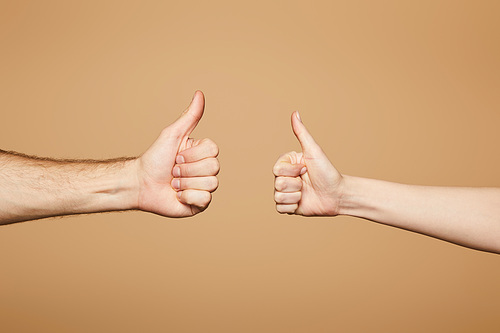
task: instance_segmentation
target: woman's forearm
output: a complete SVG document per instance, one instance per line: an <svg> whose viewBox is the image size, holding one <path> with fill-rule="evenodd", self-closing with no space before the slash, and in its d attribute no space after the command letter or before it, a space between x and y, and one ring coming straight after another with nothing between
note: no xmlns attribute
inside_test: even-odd
<svg viewBox="0 0 500 333"><path fill-rule="evenodd" d="M355 216L435 237L444 240L476 249L500 253L500 198L500 189L494 188L472 188L421 186L407 185L357 177L344 176L345 181L339 208L339 214Z"/></svg>

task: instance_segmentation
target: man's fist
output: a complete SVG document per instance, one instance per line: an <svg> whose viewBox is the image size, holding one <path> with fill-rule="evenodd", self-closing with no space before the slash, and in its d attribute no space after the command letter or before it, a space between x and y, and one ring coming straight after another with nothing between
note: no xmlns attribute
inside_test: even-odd
<svg viewBox="0 0 500 333"><path fill-rule="evenodd" d="M139 188L138 208L142 210L169 217L185 217L194 215L206 209L211 201L211 193L217 189L218 185L217 175L219 171L218 152L218 147L211 139L194 140L189 137L203 115L205 102L203 93L197 90L190 105L176 121L162 131L159 137L153 144L137 161Z"/></svg>
<svg viewBox="0 0 500 333"><path fill-rule="evenodd" d="M275 178L275 195L276 208L279 213L284 213L308 216L337 216L343 185L343 177L334 167L320 147L306 129L299 116L298 112L294 112L291 117L292 127L294 133L301 145L302 153L292 152L281 155L274 166L273 171Z"/></svg>

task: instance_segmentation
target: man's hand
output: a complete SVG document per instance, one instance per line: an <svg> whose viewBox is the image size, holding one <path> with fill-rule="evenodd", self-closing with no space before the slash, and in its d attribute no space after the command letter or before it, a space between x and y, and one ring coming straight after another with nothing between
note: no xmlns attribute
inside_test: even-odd
<svg viewBox="0 0 500 333"><path fill-rule="evenodd" d="M159 137L147 151L136 160L138 171L139 188L138 209L169 217L186 217L194 215L206 209L211 201L211 193L217 189L218 185L217 175L219 171L219 163L217 159L218 147L211 139L194 140L189 137L203 115L205 103L203 93L197 90L191 103L178 120L163 130Z"/></svg>
<svg viewBox="0 0 500 333"><path fill-rule="evenodd" d="M299 116L298 112L293 112L291 119L293 132L301 144L302 153L290 152L280 156L273 169L275 177L275 194L276 208L279 213L284 213L308 216L334 216L339 214L339 204L341 197L344 180L341 174L336 170L320 147L306 129Z"/></svg>
<svg viewBox="0 0 500 333"><path fill-rule="evenodd" d="M189 137L204 113L204 95L197 90L189 107L178 120L163 130L160 136L146 152L138 158L118 158L107 160L60 160L26 155L14 152L0 151L0 225L55 216L139 209L170 217L185 217L194 215L206 209L211 200L211 194L218 186L217 176L219 169L217 145L208 139L194 140Z"/></svg>

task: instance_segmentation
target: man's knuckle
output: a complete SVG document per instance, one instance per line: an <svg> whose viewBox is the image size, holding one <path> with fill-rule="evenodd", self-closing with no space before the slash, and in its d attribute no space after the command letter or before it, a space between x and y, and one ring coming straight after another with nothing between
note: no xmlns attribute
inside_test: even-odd
<svg viewBox="0 0 500 333"><path fill-rule="evenodd" d="M208 192L203 192L205 193L202 197L201 202L203 207L207 207L210 203L211 202L211 198L212 198L210 193Z"/></svg>
<svg viewBox="0 0 500 333"><path fill-rule="evenodd" d="M220 166L219 161L215 158L214 158L210 160L211 162L210 169L213 175L219 174L218 173L220 169Z"/></svg>
<svg viewBox="0 0 500 333"><path fill-rule="evenodd" d="M210 187L211 191L215 191L218 188L219 184L218 178L214 176L212 176L211 178L210 176L209 184L210 182Z"/></svg>
<svg viewBox="0 0 500 333"><path fill-rule="evenodd" d="M204 139L203 138L204 142L203 142L209 155L214 157L218 156L219 152L219 149L216 143L212 140L208 138Z"/></svg>
<svg viewBox="0 0 500 333"><path fill-rule="evenodd" d="M160 134L160 137L166 139L178 141L181 140L184 135L184 134L178 127L170 125L162 130Z"/></svg>

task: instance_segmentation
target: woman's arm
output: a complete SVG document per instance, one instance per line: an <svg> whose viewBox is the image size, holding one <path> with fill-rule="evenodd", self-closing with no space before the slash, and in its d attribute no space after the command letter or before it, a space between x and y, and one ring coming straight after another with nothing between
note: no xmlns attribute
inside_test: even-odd
<svg viewBox="0 0 500 333"><path fill-rule="evenodd" d="M500 253L500 188L476 188L442 187L406 185L377 180L354 177L344 176L344 189L339 206L339 214L355 216L420 233L472 248L493 252Z"/></svg>
<svg viewBox="0 0 500 333"><path fill-rule="evenodd" d="M491 252L500 253L500 188L461 188L406 185L377 180L340 175L300 120L297 112L292 117L292 128L302 147L302 153L293 152L282 155L274 165L275 183L275 199L278 212L308 216L326 216L347 215L359 217L392 226L420 233L472 248Z"/></svg>

